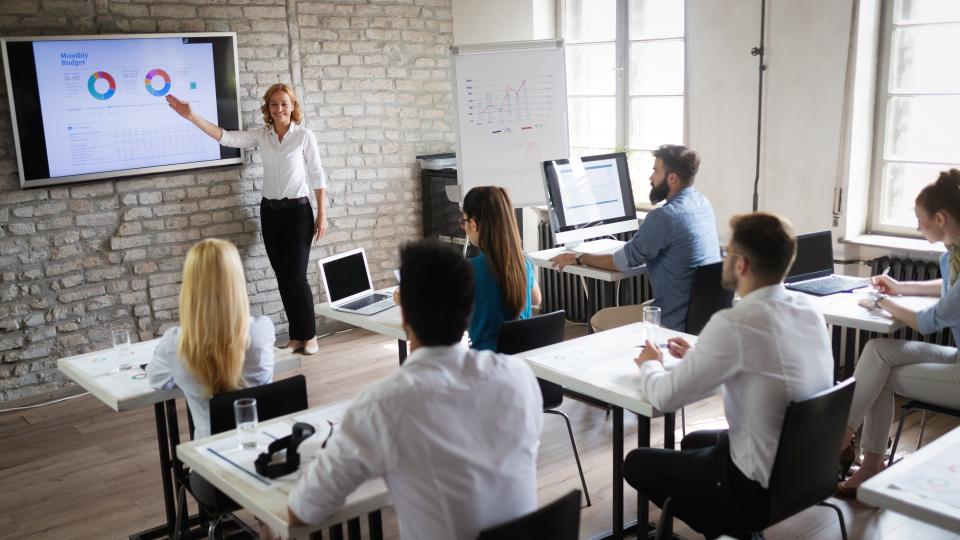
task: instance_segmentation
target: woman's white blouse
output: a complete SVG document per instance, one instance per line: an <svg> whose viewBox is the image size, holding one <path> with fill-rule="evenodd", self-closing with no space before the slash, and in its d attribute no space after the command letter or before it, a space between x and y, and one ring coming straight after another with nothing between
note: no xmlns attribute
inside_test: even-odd
<svg viewBox="0 0 960 540"><path fill-rule="evenodd" d="M150 385L155 389L168 390L176 386L184 393L195 425L195 439L210 435L209 398L205 389L192 375L184 362L180 360L177 352L180 330L178 325L167 330L161 338L146 369ZM258 386L272 381L274 369L274 348L275 333L273 324L269 318L261 316L251 320L249 331L250 343L246 352L242 373L244 387Z"/></svg>
<svg viewBox="0 0 960 540"><path fill-rule="evenodd" d="M240 131L223 130L219 142L222 146L238 148L260 147L263 170L263 182L262 197L269 199L292 199L309 196L311 189L324 189L327 185L327 178L321 163L317 141L314 132L292 122L281 143L272 126L268 126Z"/></svg>

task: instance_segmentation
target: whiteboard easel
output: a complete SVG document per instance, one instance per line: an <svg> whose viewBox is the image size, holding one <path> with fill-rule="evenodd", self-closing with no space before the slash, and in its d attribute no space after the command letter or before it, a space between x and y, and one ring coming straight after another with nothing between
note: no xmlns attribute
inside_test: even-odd
<svg viewBox="0 0 960 540"><path fill-rule="evenodd" d="M457 131L457 160L461 199L473 186L498 185L506 188L515 206L545 205L542 161L568 158L569 148L564 46L562 40L531 41L451 47L455 89L454 94Z"/></svg>

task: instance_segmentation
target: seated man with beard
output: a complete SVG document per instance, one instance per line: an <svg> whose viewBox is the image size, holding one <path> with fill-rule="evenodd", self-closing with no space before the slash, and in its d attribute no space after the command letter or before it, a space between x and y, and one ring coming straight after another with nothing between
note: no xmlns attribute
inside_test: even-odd
<svg viewBox="0 0 960 540"><path fill-rule="evenodd" d="M721 261L714 211L708 199L692 187L701 160L696 152L680 145L663 145L654 152L655 161L650 180L650 200L653 205L665 200L665 204L650 211L631 240L613 254L563 253L550 260L559 269L574 263L615 271L625 271L646 264L655 297L653 304L662 310L661 323L664 327L681 331L685 330L687 310L694 273L697 267ZM603 309L590 320L594 330L600 331L640 321L642 308L636 305Z"/></svg>

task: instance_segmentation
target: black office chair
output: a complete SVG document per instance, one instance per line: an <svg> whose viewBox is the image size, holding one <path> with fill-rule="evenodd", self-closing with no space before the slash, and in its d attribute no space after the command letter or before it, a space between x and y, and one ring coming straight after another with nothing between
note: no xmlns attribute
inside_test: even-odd
<svg viewBox="0 0 960 540"><path fill-rule="evenodd" d="M718 311L732 307L732 303L734 295L733 291L727 291L722 285L722 262L699 266L694 273L688 305L685 332L694 335L698 335L713 315ZM681 427L683 436L686 436L685 421L685 408L681 408Z"/></svg>
<svg viewBox="0 0 960 540"><path fill-rule="evenodd" d="M554 312L533 317L528 319L507 321L501 324L498 335L496 351L505 354L515 354L562 342L564 337L565 310L559 310ZM566 423L587 505L591 507L591 503L569 417L557 409L563 402L563 386L538 378L543 400L544 413L561 416Z"/></svg>
<svg viewBox="0 0 960 540"><path fill-rule="evenodd" d="M919 410L923 412L916 448L919 449L921 445L925 428L926 416L927 411L956 417L960 417L960 410L941 406L928 403L917 400L910 400L901 407L901 413L897 431L890 452L888 466L893 465L896 452L906 417L911 412L915 410Z"/></svg>
<svg viewBox="0 0 960 540"><path fill-rule="evenodd" d="M577 540L579 536L580 510L580 490L575 490L530 514L482 531L476 540Z"/></svg>
<svg viewBox="0 0 960 540"><path fill-rule="evenodd" d="M805 399L792 402L787 407L769 483L770 503L768 516L761 523L744 523L740 528L753 531L753 538L762 538L762 530L783 520L813 505L824 506L834 509L839 517L841 536L846 540L847 534L843 515L839 507L824 501L835 493L837 482L837 452L844 434L856 380L850 378L845 381ZM655 539L660 540L667 529L667 520L672 519L671 498L665 501Z"/></svg>
<svg viewBox="0 0 960 540"><path fill-rule="evenodd" d="M268 384L221 393L210 398L209 405L211 435L231 430L236 427L233 406L234 401L243 398L253 398L257 400L258 422L308 409L306 382L302 374ZM188 480L190 491L204 512L211 517L207 535L212 540L219 536L219 525L228 514L241 508L238 504L218 490L197 474L189 473ZM181 517L185 517L186 507L185 485L181 484L178 494L177 535L182 531Z"/></svg>
<svg viewBox="0 0 960 540"><path fill-rule="evenodd" d="M722 261L696 268L693 278L688 306L685 332L689 334L698 335L712 316L718 311L731 307L734 295L733 291L727 291L722 285Z"/></svg>

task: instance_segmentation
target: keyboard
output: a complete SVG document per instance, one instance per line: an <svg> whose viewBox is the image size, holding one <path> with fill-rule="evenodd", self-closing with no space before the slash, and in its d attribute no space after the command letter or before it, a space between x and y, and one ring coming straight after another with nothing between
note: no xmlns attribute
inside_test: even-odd
<svg viewBox="0 0 960 540"><path fill-rule="evenodd" d="M358 310L362 308L388 298L386 294L375 293L368 296L361 298L340 306L341 309Z"/></svg>
<svg viewBox="0 0 960 540"><path fill-rule="evenodd" d="M843 292L865 287L870 283L869 279L838 276L830 276L796 283L786 284L789 289L819 296L824 296L840 292Z"/></svg>

